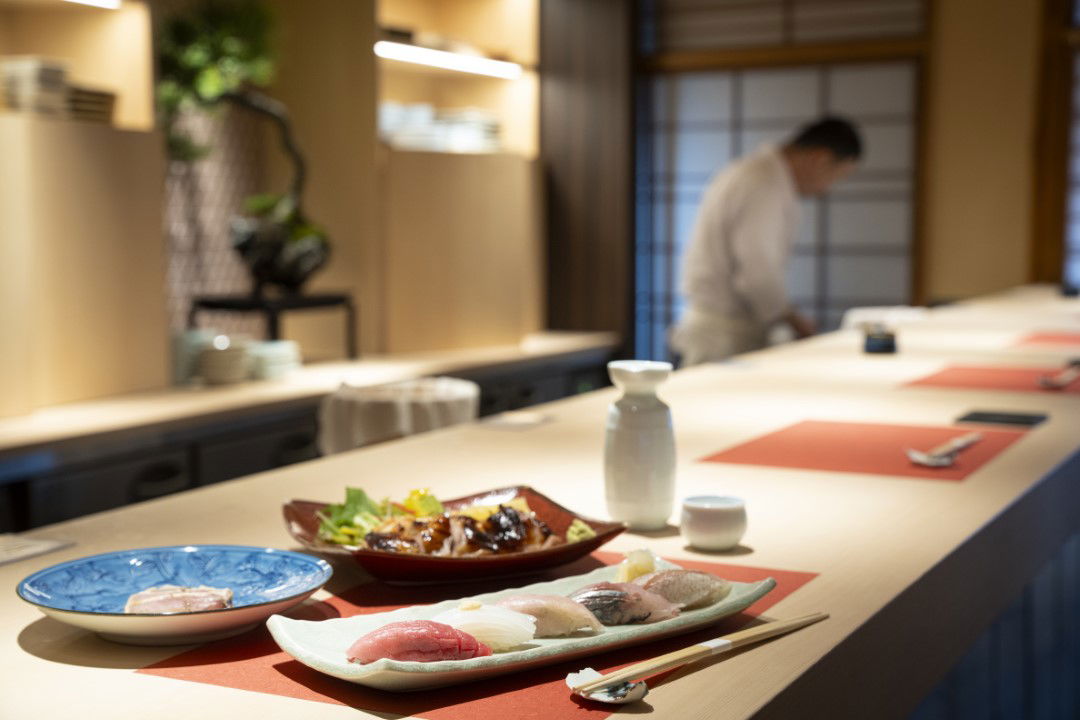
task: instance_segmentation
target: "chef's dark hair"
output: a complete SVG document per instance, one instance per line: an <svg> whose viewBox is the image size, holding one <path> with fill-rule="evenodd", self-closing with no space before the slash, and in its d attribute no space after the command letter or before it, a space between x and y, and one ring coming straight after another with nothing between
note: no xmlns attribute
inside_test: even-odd
<svg viewBox="0 0 1080 720"><path fill-rule="evenodd" d="M803 126L790 141L788 145L799 148L823 148L829 150L839 160L858 160L862 154L862 144L859 132L853 123L840 117L824 117L812 123Z"/></svg>

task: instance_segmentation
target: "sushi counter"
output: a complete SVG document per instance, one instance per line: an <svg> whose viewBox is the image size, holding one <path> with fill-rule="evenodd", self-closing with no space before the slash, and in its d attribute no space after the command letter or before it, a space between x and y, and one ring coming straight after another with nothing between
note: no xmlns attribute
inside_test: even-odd
<svg viewBox="0 0 1080 720"><path fill-rule="evenodd" d="M895 321L897 353L865 353L862 330L847 330L673 373L658 391L673 412L677 502L667 528L640 532L592 522L596 537L571 538L577 518L607 518L604 477L605 421L618 390L606 389L534 407L529 423L490 419L299 464L33 530L25 536L73 543L49 553L0 566L0 667L0 719L37 717L44 703L89 718L261 717L266 718L603 718L614 712L650 712L657 718L907 718L967 651L1064 549L1073 560L1055 578L1061 617L1075 618L1080 591L1075 537L1080 528L1080 383L1069 362L1080 355L1080 300L1062 298L1050 287L1028 286ZM49 587L78 603L114 594L139 565L191 562L210 575L233 562L209 545L278 549L237 560L236 566L283 585L269 567L280 560L323 588L243 635L215 640L210 613L194 613L189 645L133 644L169 633L166 616L40 610L11 591L26 577L62 562L134 548L180 547L135 559L121 553L96 559L90 576L40 574L38 605L52 603ZM329 504L342 502L347 487L365 490L339 507L386 497L385 512L419 514L424 488L451 508L458 497L474 517L462 521L467 542L476 522L521 506L549 516L557 547L538 534L536 545L568 562L553 568L503 562L477 573L475 559L403 555L368 566L376 580L345 551L314 553L306 548L315 533L355 533ZM829 616L796 631L649 677L647 696L623 709L571 695L565 676L589 666L604 673L755 625L817 613ZM746 503L747 529L739 544L727 551L695 551L679 533L679 500L696 495L736 496ZM626 580L627 554L700 584L679 586L679 602L655 601L653 625L629 608L587 603L614 590L605 581ZM363 674L364 662L385 663L392 618L414 630L435 625L457 654L429 674L413 656L384 671ZM486 607L499 642L477 643L460 618ZM1038 691L996 700L1002 717L1037 716L1023 703L1038 702ZM904 451L935 449L955 443L940 467L914 463ZM1059 637L1054 652L1063 678L1080 650ZM520 619L545 593L558 599L523 627ZM529 640L544 622L570 637ZM1042 640L1015 639L1029 650ZM1077 716L1060 703L1058 717Z"/></svg>

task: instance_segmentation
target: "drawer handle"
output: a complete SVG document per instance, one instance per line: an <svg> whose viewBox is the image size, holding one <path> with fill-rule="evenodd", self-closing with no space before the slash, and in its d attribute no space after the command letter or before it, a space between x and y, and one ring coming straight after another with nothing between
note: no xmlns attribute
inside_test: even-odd
<svg viewBox="0 0 1080 720"><path fill-rule="evenodd" d="M282 440L274 457L274 467L280 467L315 458L319 455L316 445L316 439L314 435L307 433L290 436Z"/></svg>
<svg viewBox="0 0 1080 720"><path fill-rule="evenodd" d="M128 494L132 502L150 499L186 489L189 483L181 465L173 461L165 461L150 465L140 472L134 479L130 485Z"/></svg>

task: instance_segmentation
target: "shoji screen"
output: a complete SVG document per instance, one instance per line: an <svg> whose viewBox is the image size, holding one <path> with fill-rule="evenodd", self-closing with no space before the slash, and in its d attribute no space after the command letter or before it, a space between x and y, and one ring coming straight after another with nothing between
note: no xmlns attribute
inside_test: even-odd
<svg viewBox="0 0 1080 720"><path fill-rule="evenodd" d="M1070 155L1067 197L1067 213L1065 229L1065 243L1063 277L1065 283L1074 288L1080 288L1080 53L1073 60L1073 75L1072 122L1070 136ZM1080 23L1080 3L1075 12Z"/></svg>
<svg viewBox="0 0 1080 720"><path fill-rule="evenodd" d="M794 303L816 318L825 330L836 327L844 310L853 306L909 302L913 213L916 66L909 61L868 64L846 64L786 68L656 74L643 79L637 182L638 219L636 321L638 357L667 357L666 332L683 310L678 291L678 267L688 241L701 195L711 177L734 159L765 143L782 141L802 124L828 112L852 118L862 129L866 156L855 174L823 198L805 200L788 283Z"/></svg>

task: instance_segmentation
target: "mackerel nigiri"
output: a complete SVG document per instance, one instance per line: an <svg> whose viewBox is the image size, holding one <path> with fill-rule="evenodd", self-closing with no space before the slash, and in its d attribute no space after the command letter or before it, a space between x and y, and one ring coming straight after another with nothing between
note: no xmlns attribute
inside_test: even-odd
<svg viewBox="0 0 1080 720"><path fill-rule="evenodd" d="M580 603L594 614L599 621L605 625L619 625L637 623L654 623L671 618L679 614L679 607L661 596L632 583L619 583L601 582L584 587L569 595L570 599Z"/></svg>
<svg viewBox="0 0 1080 720"><path fill-rule="evenodd" d="M499 600L495 605L534 617L536 621L535 637L559 637L569 635L580 630L587 630L594 633L602 631L603 626L592 613L582 605L564 596L535 594L523 594L505 597Z"/></svg>
<svg viewBox="0 0 1080 720"><path fill-rule="evenodd" d="M711 574L693 570L677 569L650 573L636 578L631 582L659 595L683 609L691 609L712 605L727 595L731 589L731 582Z"/></svg>

